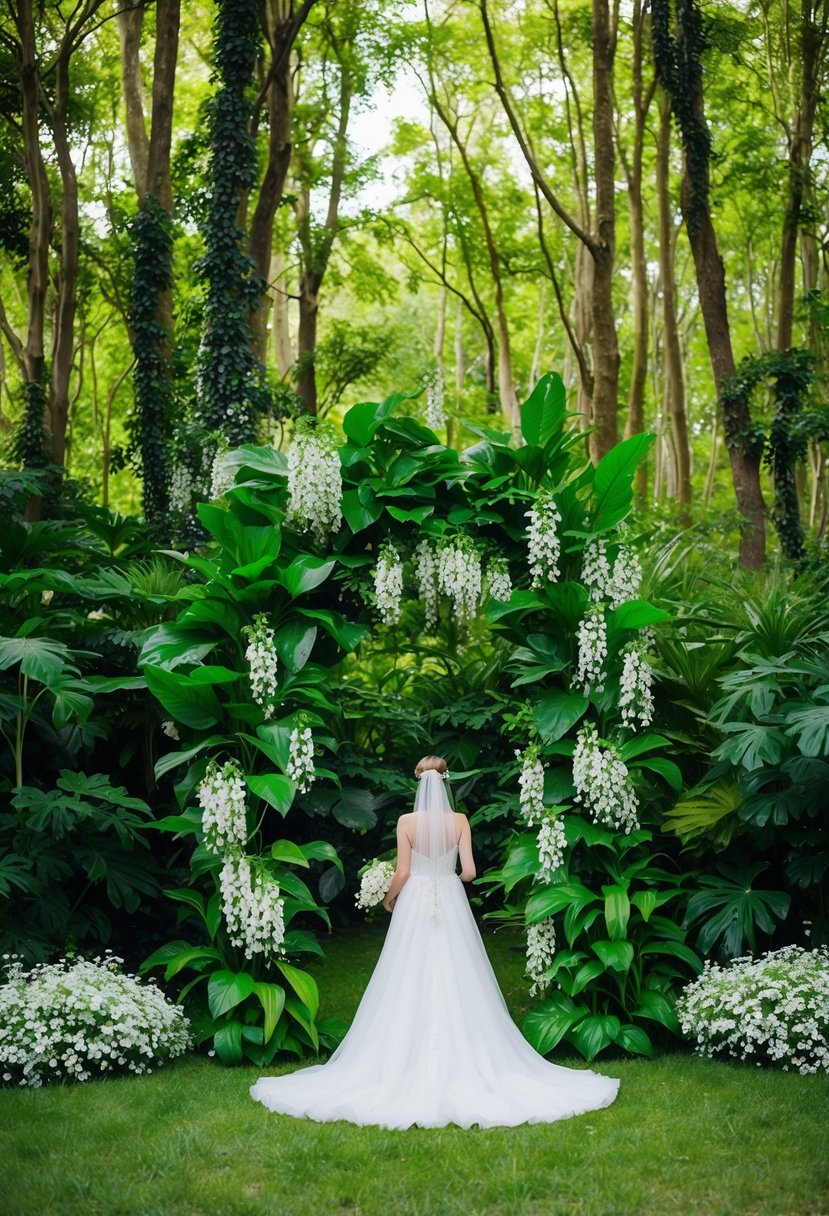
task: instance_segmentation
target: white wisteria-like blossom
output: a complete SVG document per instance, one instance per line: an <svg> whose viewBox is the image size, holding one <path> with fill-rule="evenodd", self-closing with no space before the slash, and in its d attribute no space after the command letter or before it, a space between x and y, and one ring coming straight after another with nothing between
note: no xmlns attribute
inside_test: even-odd
<svg viewBox="0 0 829 1216"><path fill-rule="evenodd" d="M757 1064L772 1063L805 1075L829 1071L829 951L825 946L811 951L793 945L758 957L740 957L724 967L706 960L703 972L684 989L677 1002L677 1013L682 1031L693 1042L697 1054L708 1057L723 1055Z"/></svg>
<svg viewBox="0 0 829 1216"><path fill-rule="evenodd" d="M555 582L559 577L560 539L558 533L558 525L562 518L553 498L549 495L538 499L530 511L525 513L530 521L527 531L528 543L528 558L532 587L539 587L546 582Z"/></svg>
<svg viewBox="0 0 829 1216"><path fill-rule="evenodd" d="M507 560L501 556L494 556L489 560L486 571L485 579L489 594L492 599L501 602L509 602L512 592L512 583Z"/></svg>
<svg viewBox="0 0 829 1216"><path fill-rule="evenodd" d="M164 735L175 741L180 741L180 736L175 722L171 720L166 720L161 723L161 730Z"/></svg>
<svg viewBox="0 0 829 1216"><path fill-rule="evenodd" d="M638 828L638 800L626 765L614 748L600 740L594 725L586 721L579 731L574 749L572 771L574 784L577 792L575 800L585 806L595 822L629 833Z"/></svg>
<svg viewBox="0 0 829 1216"><path fill-rule="evenodd" d="M481 599L482 575L480 553L470 539L462 536L441 546L438 552L437 565L438 589L452 600L454 612L460 622L468 621L475 616Z"/></svg>
<svg viewBox="0 0 829 1216"><path fill-rule="evenodd" d="M50 1081L85 1081L97 1075L120 1072L142 1074L186 1052L193 1044L189 1024L181 1007L168 1001L152 980L145 982L121 971L123 960L108 953L106 957L64 959L52 964L39 964L27 972L15 956L7 963L5 982L0 985L0 1074L4 1081L37 1088Z"/></svg>
<svg viewBox="0 0 829 1216"><path fill-rule="evenodd" d="M213 456L210 471L210 485L208 493L210 500L215 501L223 497L233 487L235 480L235 470L229 468L225 460L228 450L226 443L220 443L217 447Z"/></svg>
<svg viewBox="0 0 829 1216"><path fill-rule="evenodd" d="M175 513L185 515L191 513L194 490L194 481L191 471L184 463L175 462L171 470L168 494L169 508Z"/></svg>
<svg viewBox="0 0 829 1216"><path fill-rule="evenodd" d="M425 378L426 392L426 400L425 425L436 432L446 425L445 395L443 369L438 365L430 370Z"/></svg>
<svg viewBox="0 0 829 1216"><path fill-rule="evenodd" d="M598 536L588 540L583 551L581 581L588 590L590 598L594 603L609 599L608 592L612 579L612 567L608 557L607 549L608 545L606 537Z"/></svg>
<svg viewBox="0 0 829 1216"><path fill-rule="evenodd" d="M549 883L554 873L563 863L564 855L567 845L563 822L558 816L544 818L537 836L537 845L541 867L540 877L544 882Z"/></svg>
<svg viewBox="0 0 829 1216"><path fill-rule="evenodd" d="M653 674L642 644L631 643L625 651L620 683L619 708L623 724L634 730L648 727L652 722L654 710L654 700L652 691Z"/></svg>
<svg viewBox="0 0 829 1216"><path fill-rule="evenodd" d="M606 676L604 665L607 657L607 626L603 609L600 605L594 605L588 608L579 625L577 636L578 644L577 670L573 685L581 687L586 696L592 691L603 692Z"/></svg>
<svg viewBox="0 0 829 1216"><path fill-rule="evenodd" d="M301 532L310 531L321 544L329 534L339 531L342 521L342 472L335 431L328 426L297 423L288 455L288 484L289 498L286 511L286 522Z"/></svg>
<svg viewBox="0 0 829 1216"><path fill-rule="evenodd" d="M537 744L531 744L522 752L516 749L515 755L521 762L521 771L519 775L519 801L520 811L526 823L530 826L540 821L544 814L543 794L544 790L544 771Z"/></svg>
<svg viewBox="0 0 829 1216"><path fill-rule="evenodd" d="M222 854L245 843L247 838L245 785L235 761L229 761L220 768L215 760L211 760L198 787L197 796L202 812L202 824L205 846L214 853Z"/></svg>
<svg viewBox="0 0 829 1216"><path fill-rule="evenodd" d="M312 731L310 726L297 725L292 729L290 737L290 750L286 773L289 778L295 782L300 793L306 793L316 779L314 760L315 751Z"/></svg>
<svg viewBox="0 0 829 1216"><path fill-rule="evenodd" d="M277 956L284 953L284 904L278 884L262 871L252 869L249 858L240 852L230 852L225 855L220 875L220 884L224 917L231 944L243 950L246 957L252 958L256 955Z"/></svg>
<svg viewBox="0 0 829 1216"><path fill-rule="evenodd" d="M438 618L438 577L437 554L433 543L424 537L418 544L414 552L414 575L419 597L424 605L425 621L425 629L430 633L435 630Z"/></svg>
<svg viewBox="0 0 829 1216"><path fill-rule="evenodd" d="M260 613L255 616L253 626L242 630L248 639L248 644L245 651L245 658L249 665L249 680L253 699L263 709L266 720L272 717L274 710L273 699L277 691L278 659L274 641L275 633L269 624L266 614Z"/></svg>
<svg viewBox="0 0 829 1216"><path fill-rule="evenodd" d="M613 572L608 596L611 608L616 609L624 602L638 598L640 593L643 573L640 558L634 549L626 545L621 545L613 566Z"/></svg>
<svg viewBox="0 0 829 1216"><path fill-rule="evenodd" d="M553 918L549 917L533 925L527 927L526 958L526 974L531 981L530 996L542 995L551 984L546 974L554 959L556 944L556 936Z"/></svg>
<svg viewBox="0 0 829 1216"><path fill-rule="evenodd" d="M619 546L615 559L611 562L608 551L608 539L604 535L590 539L585 546L583 555L581 580L588 590L590 599L595 602L608 602L612 609L618 608L621 603L638 597L642 580L642 566L638 555L632 547L624 544Z"/></svg>
<svg viewBox="0 0 829 1216"><path fill-rule="evenodd" d="M386 625L394 625L400 621L403 589L403 564L397 551L389 541L381 547L374 573L374 587L377 609L381 619Z"/></svg>
<svg viewBox="0 0 829 1216"><path fill-rule="evenodd" d="M369 909L381 904L391 883L394 873L394 867L391 862L374 859L362 875L360 889L355 898L356 906L362 909Z"/></svg>

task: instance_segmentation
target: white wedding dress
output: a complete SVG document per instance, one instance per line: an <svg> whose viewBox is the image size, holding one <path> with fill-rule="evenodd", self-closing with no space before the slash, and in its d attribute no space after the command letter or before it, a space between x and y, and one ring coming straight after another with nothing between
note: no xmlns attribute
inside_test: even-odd
<svg viewBox="0 0 829 1216"><path fill-rule="evenodd" d="M491 1127L555 1121L612 1104L620 1082L585 1069L569 1069L546 1061L526 1041L510 1017L476 925L460 878L456 875L457 843L435 858L412 851L410 875L396 901L384 946L348 1033L326 1064L301 1068L285 1076L260 1078L250 1089L251 1096L275 1112L327 1122L338 1120L397 1129L447 1125Z"/></svg>

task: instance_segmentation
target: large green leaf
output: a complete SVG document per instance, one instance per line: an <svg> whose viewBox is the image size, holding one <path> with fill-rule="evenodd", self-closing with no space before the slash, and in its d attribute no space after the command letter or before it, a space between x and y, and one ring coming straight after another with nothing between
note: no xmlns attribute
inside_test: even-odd
<svg viewBox="0 0 829 1216"><path fill-rule="evenodd" d="M221 1061L226 1064L238 1065L242 1063L243 1056L242 1047L242 1035L243 1027L241 1022L235 1020L223 1024L215 1030L213 1041L215 1051Z"/></svg>
<svg viewBox="0 0 829 1216"><path fill-rule="evenodd" d="M618 883L601 887L604 898L604 916L609 936L613 941L626 939L627 929L630 913L630 902L625 884Z"/></svg>
<svg viewBox="0 0 829 1216"><path fill-rule="evenodd" d="M786 724L786 734L795 739L798 748L802 755L809 757L820 757L829 755L829 705L810 705L787 713Z"/></svg>
<svg viewBox="0 0 829 1216"><path fill-rule="evenodd" d="M621 1028L620 1020L613 1015L589 1015L568 1031L568 1038L587 1061L592 1061L599 1053L616 1040Z"/></svg>
<svg viewBox="0 0 829 1216"><path fill-rule="evenodd" d="M335 819L343 826L353 831L366 831L374 827L377 821L377 816L374 809L375 800L370 791L361 787L348 787L342 791L342 795L332 808L332 813Z"/></svg>
<svg viewBox="0 0 829 1216"><path fill-rule="evenodd" d="M566 414L566 391L560 375L554 371L546 374L539 380L529 398L521 409L521 430L523 437L528 444L543 448L562 430Z"/></svg>
<svg viewBox="0 0 829 1216"><path fill-rule="evenodd" d="M633 1016L656 1021L674 1033L679 1034L679 1026L674 1006L673 1000L660 991L645 988L639 993L639 1005L633 1012Z"/></svg>
<svg viewBox="0 0 829 1216"><path fill-rule="evenodd" d="M241 1003L254 991L255 982L252 976L246 972L235 973L228 970L221 970L211 974L208 985L208 1004L212 1017L218 1018Z"/></svg>
<svg viewBox="0 0 829 1216"><path fill-rule="evenodd" d="M319 1007L319 996L316 982L310 974L285 962L277 961L276 965L309 1013L312 1022L316 1017Z"/></svg>
<svg viewBox="0 0 829 1216"><path fill-rule="evenodd" d="M580 883L574 881L569 883L551 885L533 893L527 902L525 915L527 925L532 925L572 905L582 910L599 898Z"/></svg>
<svg viewBox="0 0 829 1216"><path fill-rule="evenodd" d="M621 972L625 972L629 970L633 962L634 956L634 948L631 942L625 941L600 941L591 942L590 947L597 956L608 969Z"/></svg>
<svg viewBox="0 0 829 1216"><path fill-rule="evenodd" d="M275 860L301 866L309 869L309 863L302 849L292 841L286 840L278 840L271 845L271 857Z"/></svg>
<svg viewBox="0 0 829 1216"><path fill-rule="evenodd" d="M48 638L36 637L0 637L0 671L19 664L21 673L47 686L59 679L63 672L68 669L77 675L77 670L71 661L71 652L65 644Z"/></svg>
<svg viewBox="0 0 829 1216"><path fill-rule="evenodd" d="M670 614L642 600L630 600L621 604L617 609L609 611L607 615L608 631L628 629L639 630L670 619Z"/></svg>
<svg viewBox="0 0 829 1216"><path fill-rule="evenodd" d="M340 873L344 873L343 865L334 846L327 842L319 840L306 843L299 846L304 857L308 860L324 860L330 862L339 869Z"/></svg>
<svg viewBox="0 0 829 1216"><path fill-rule="evenodd" d="M778 764L790 744L782 730L776 727L763 724L736 722L722 723L721 730L731 736L711 753L714 759L724 760L735 766L741 766L750 771Z"/></svg>
<svg viewBox="0 0 829 1216"><path fill-rule="evenodd" d="M339 613L328 609L319 609L301 608L297 610L302 616L319 621L322 626L337 642L345 651L350 652L356 649L360 642L368 632L368 627L362 624L348 621Z"/></svg>
<svg viewBox="0 0 829 1216"><path fill-rule="evenodd" d="M211 686L198 683L188 676L147 664L144 669L148 688L173 719L197 730L204 730L216 725L221 715L221 707Z"/></svg>
<svg viewBox="0 0 829 1216"><path fill-rule="evenodd" d="M374 524L380 517L383 511L383 506L374 496L361 493L355 489L345 490L342 496L342 510L351 532L355 534Z"/></svg>
<svg viewBox="0 0 829 1216"><path fill-rule="evenodd" d="M285 1002L285 993L283 988L279 985L262 982L254 983L253 991L261 1004L265 1015L264 1022L263 1037L266 1043L274 1032L280 1016L284 1008Z"/></svg>
<svg viewBox="0 0 829 1216"><path fill-rule="evenodd" d="M550 689L543 693L534 707L533 716L541 738L546 743L552 743L563 737L583 716L590 704L584 696L557 689Z"/></svg>
<svg viewBox="0 0 829 1216"><path fill-rule="evenodd" d="M281 814L286 815L292 804L295 792L294 783L287 777L282 774L271 773L260 775L245 775L245 782L251 792L260 797Z"/></svg>
<svg viewBox="0 0 829 1216"><path fill-rule="evenodd" d="M594 530L605 531L621 521L629 512L632 500L632 485L637 466L646 454L655 437L648 432L631 437L618 444L600 460L595 470L593 484L593 506L592 525Z"/></svg>
<svg viewBox="0 0 829 1216"><path fill-rule="evenodd" d="M279 570L279 580L294 598L318 586L328 578L335 565L335 561L323 559L307 554L301 554L294 558L290 565Z"/></svg>
<svg viewBox="0 0 829 1216"><path fill-rule="evenodd" d="M521 1028L525 1037L536 1050L543 1055L549 1053L572 1028L589 1013L588 1008L584 1006L577 1006L564 993L559 993L554 997L541 1003L530 1011L522 1022Z"/></svg>
<svg viewBox="0 0 829 1216"><path fill-rule="evenodd" d="M653 1045L648 1035L641 1027L629 1023L621 1025L614 1041L619 1046L631 1053L652 1057L654 1052Z"/></svg>

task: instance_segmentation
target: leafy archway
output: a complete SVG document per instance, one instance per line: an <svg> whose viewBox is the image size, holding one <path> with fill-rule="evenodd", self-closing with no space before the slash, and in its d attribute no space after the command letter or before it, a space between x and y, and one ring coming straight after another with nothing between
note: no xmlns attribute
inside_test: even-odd
<svg viewBox="0 0 829 1216"><path fill-rule="evenodd" d="M207 996L202 1026L223 1059L269 1062L280 1049L300 1053L332 1043L342 1028L318 1019L317 985L296 961L319 948L308 918L329 919L324 903L343 867L330 842L281 839L281 820L299 806L358 831L374 822L364 787L317 763L319 753L337 754L344 657L355 652L376 620L395 629L411 582L418 602L406 622L433 636L441 613L463 632L484 609L488 628L507 654L488 693L502 708L501 756L488 757L487 779L497 770L505 843L502 866L485 877L503 896L502 916L527 919L529 974L535 996L555 981L555 992L532 1012L524 1029L543 1052L565 1038L590 1059L611 1043L638 1053L652 1050L643 1022L675 1027L670 989L674 978L700 965L666 910L682 896L680 880L652 863L648 850L655 807L681 777L663 751L669 741L648 731L652 715L647 636L666 616L640 597L641 567L619 528L631 508L633 475L653 437L634 435L593 467L557 374L544 376L522 410L522 446L500 432L474 428L479 442L459 454L399 407L414 393L354 406L343 419L344 444L323 427L298 426L288 457L269 448L242 447L224 458L229 483L221 503L202 504L198 514L213 543L206 556L181 556L196 580L178 617L148 633L139 661L181 747L161 758L156 772L182 774L175 788L181 813L160 821L160 829L196 837L190 868L209 888L172 893L201 924L209 943L173 942L144 965L165 964L168 979L186 967L196 972L187 989ZM448 756L466 769L458 793L474 806L481 771L472 743ZM305 880L316 864L324 865L319 899ZM567 944L552 959L557 922Z"/></svg>

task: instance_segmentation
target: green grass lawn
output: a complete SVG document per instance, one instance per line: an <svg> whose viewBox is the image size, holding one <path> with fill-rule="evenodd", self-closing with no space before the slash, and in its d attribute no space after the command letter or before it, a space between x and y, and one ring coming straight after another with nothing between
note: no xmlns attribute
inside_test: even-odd
<svg viewBox="0 0 829 1216"><path fill-rule="evenodd" d="M648 1061L613 1059L597 1067L623 1080L619 1097L611 1108L555 1124L466 1131L455 1128L399 1132L296 1120L272 1114L248 1098L247 1089L259 1072L254 1067L232 1070L195 1056L148 1076L40 1089L0 1091L0 1213L4 1216L260 1216L617 1216L829 1215L829 1170L826 1163L829 1122L829 1078L800 1076L675 1054ZM317 967L327 1013L351 1016L380 947L383 922L331 940L328 960ZM509 934L487 935L488 948L513 1013L520 1015L522 955Z"/></svg>

